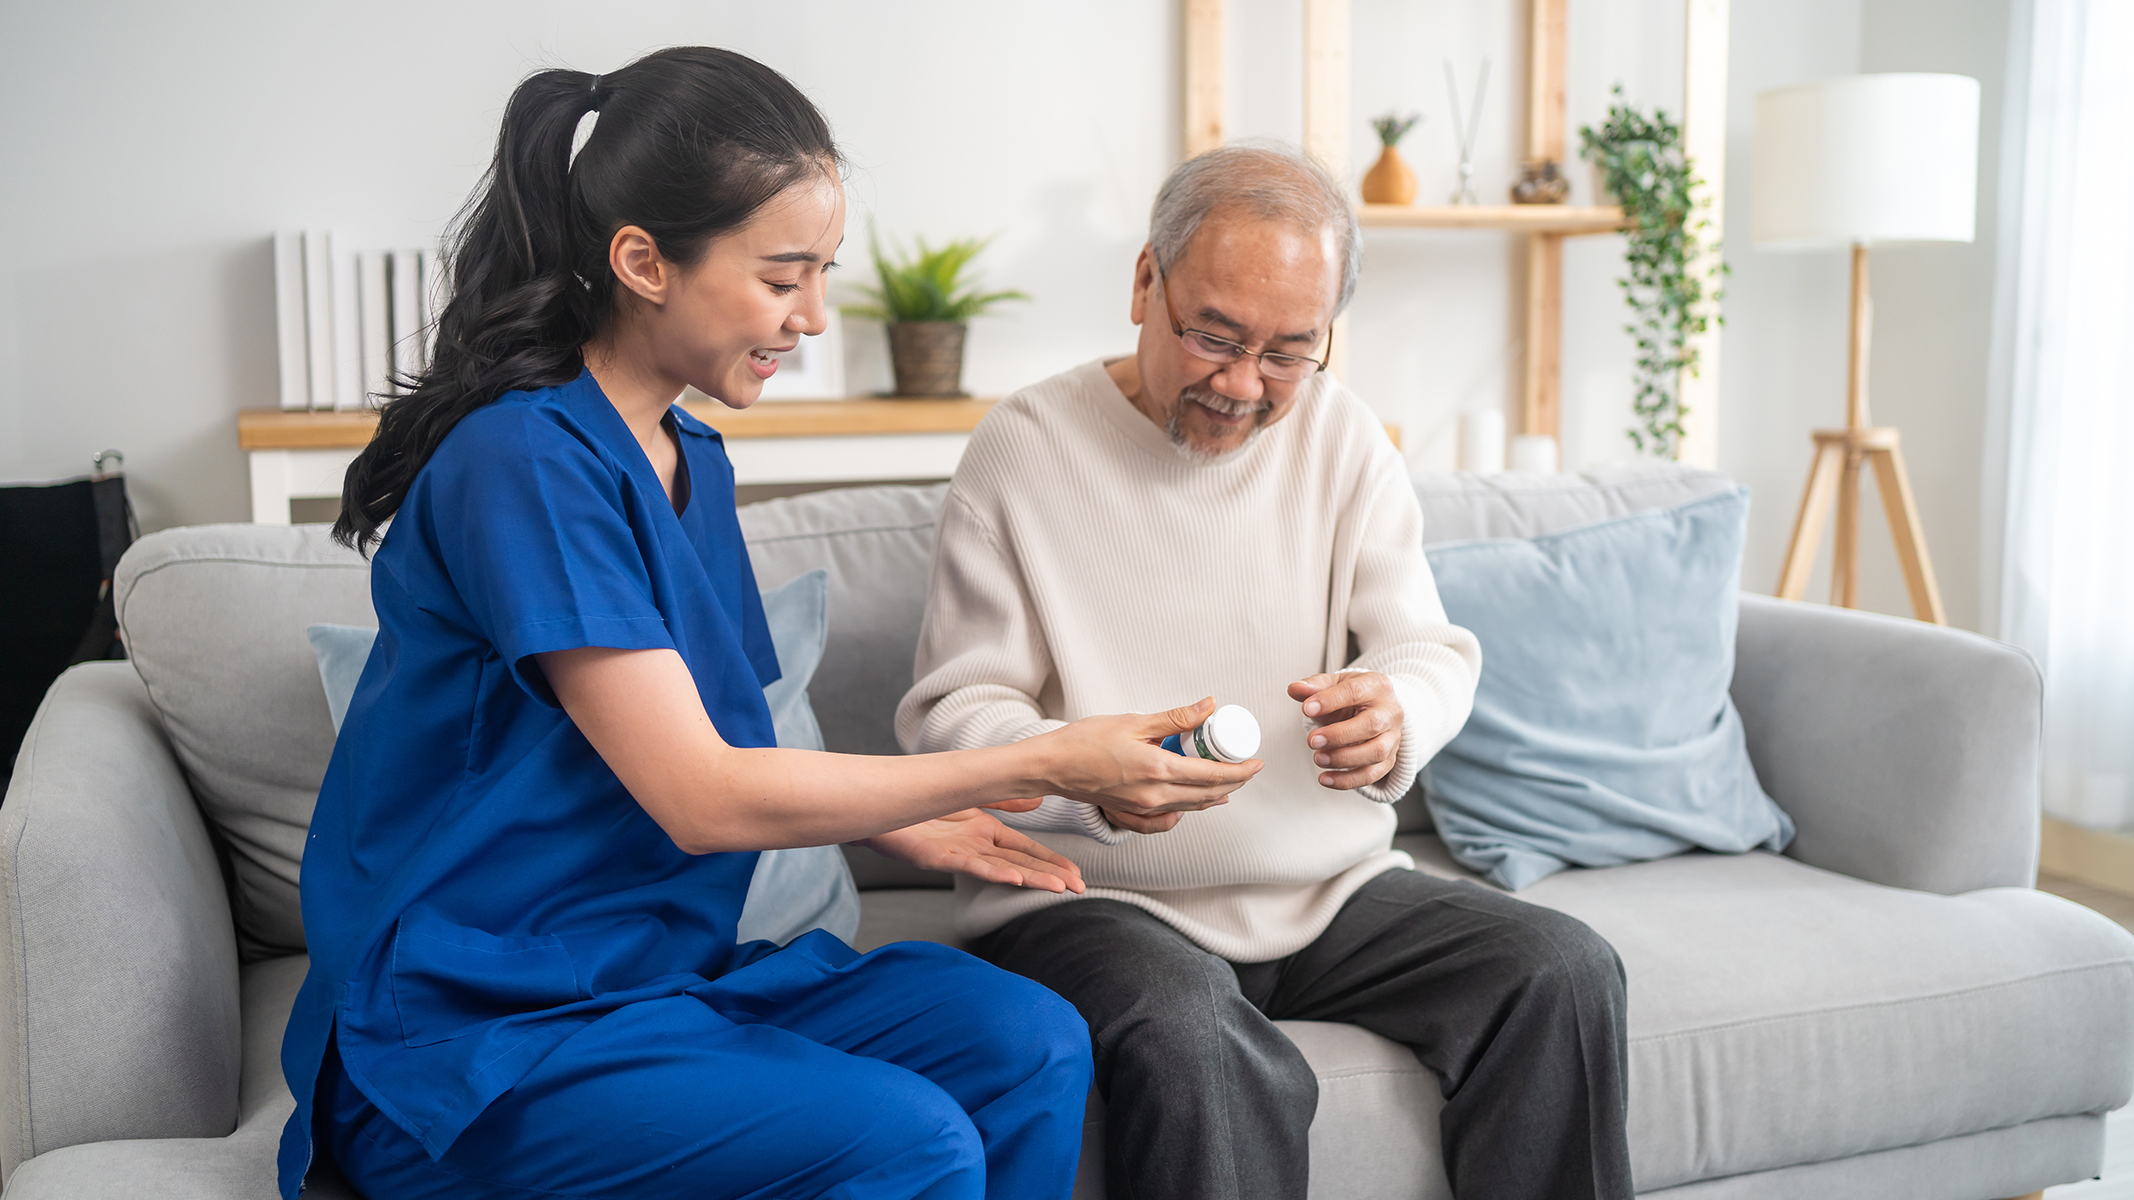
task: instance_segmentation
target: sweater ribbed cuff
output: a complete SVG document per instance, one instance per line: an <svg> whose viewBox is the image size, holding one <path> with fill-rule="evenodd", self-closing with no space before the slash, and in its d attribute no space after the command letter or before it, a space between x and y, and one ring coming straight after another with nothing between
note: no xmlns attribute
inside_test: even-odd
<svg viewBox="0 0 2134 1200"><path fill-rule="evenodd" d="M1118 845L1136 836L1132 831L1113 827L1096 806L1054 795L1044 796L1038 809L1018 813L994 811L1003 822L1025 833L1065 833L1086 837L1105 845Z"/></svg>
<svg viewBox="0 0 2134 1200"><path fill-rule="evenodd" d="M1413 678L1391 673L1388 677L1404 714L1401 742L1393 769L1375 783L1357 789L1357 793L1367 799L1384 804L1396 803L1407 794L1424 764L1437 750L1435 725L1442 708L1435 695Z"/></svg>

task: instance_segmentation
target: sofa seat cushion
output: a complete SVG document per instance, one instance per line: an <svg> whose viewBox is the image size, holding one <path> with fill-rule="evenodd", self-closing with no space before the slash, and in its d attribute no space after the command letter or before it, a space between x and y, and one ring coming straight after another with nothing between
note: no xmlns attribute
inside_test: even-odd
<svg viewBox="0 0 2134 1200"><path fill-rule="evenodd" d="M1561 873L1520 892L1520 898L1576 915L1612 941L1625 962L1630 997L1630 1139L1635 1179L1641 1191L1906 1147L2077 1114L2099 1114L2126 1103L2134 1065L2134 937L2089 909L2028 889L1990 889L1952 897L1877 886L1768 854L1692 854L1650 863ZM1315 1161L1341 1163L1358 1152L1320 1144L1327 1138L1380 1147L1390 1161L1428 1161L1439 1178L1435 1090L1398 1083L1399 1107L1368 1107L1313 1126ZM862 893L861 949L903 939L950 941L951 893L902 889ZM1410 1069L1415 1061L1393 1044L1359 1030L1298 1042L1325 1084L1373 1042L1386 1057L1377 1069ZM1456 864L1434 836L1404 836L1397 841L1429 873L1487 885Z"/></svg>
<svg viewBox="0 0 2134 1200"><path fill-rule="evenodd" d="M2134 1065L2134 937L2094 912L2034 889L1997 888L1950 896L1878 886L1763 852L1734 856L1696 853L1649 863L1560 873L1519 894L1584 920L1617 947L1629 980L1631 1148L1640 1190L1908 1146L2060 1116L2101 1113L2126 1103ZM1398 843L1432 874L1472 879L1433 837L1403 837Z"/></svg>

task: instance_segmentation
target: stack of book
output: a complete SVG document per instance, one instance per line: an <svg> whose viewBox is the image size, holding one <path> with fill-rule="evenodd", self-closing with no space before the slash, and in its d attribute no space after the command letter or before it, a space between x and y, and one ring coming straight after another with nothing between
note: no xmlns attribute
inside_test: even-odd
<svg viewBox="0 0 2134 1200"><path fill-rule="evenodd" d="M414 377L427 363L435 307L442 283L437 254L430 249L338 250L329 231L278 232L273 238L280 376L280 407L286 410L325 409L354 410L397 394L401 380Z"/></svg>

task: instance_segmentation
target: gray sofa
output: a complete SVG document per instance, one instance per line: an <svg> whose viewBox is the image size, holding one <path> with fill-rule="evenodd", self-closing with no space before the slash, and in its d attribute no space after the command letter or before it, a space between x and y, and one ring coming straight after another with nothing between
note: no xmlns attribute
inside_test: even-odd
<svg viewBox="0 0 2134 1200"><path fill-rule="evenodd" d="M2092 912L2032 889L2038 833L2039 679L2026 656L1983 638L1895 619L1743 596L1734 691L1762 782L1800 827L1787 854L1701 855L1552 877L1521 895L1579 916L1615 943L1629 971L1632 1159L1641 1194L1676 1200L1805 1196L1989 1200L2095 1175L2102 1161L2103 1113L2126 1102L2134 1079L2134 938ZM281 1025L305 968L295 883L306 823L333 735L303 627L313 622L372 623L366 566L311 527L216 526L167 531L141 540L119 568L117 602L134 661L75 667L54 686L20 755L0 820L0 1160L10 1200L138 1196L262 1200L272 1195L273 1148L292 1104L277 1067ZM940 488L864 488L779 500L743 510L759 581L768 587L818 565L831 573L831 640L810 692L831 749L892 754L891 710L908 683ZM1312 1133L1314 1198L1444 1197L1436 1082L1403 1049L1349 1026L1286 1023L1320 1074L1323 1100ZM1704 494L1726 481L1705 473L1649 466L1581 476L1417 477L1431 539L1532 534ZM954 941L940 879L858 853L865 947L908 937ZM1425 871L1461 877L1411 801L1399 837ZM1078 1197L1101 1196L1095 1153L1103 1111L1092 1097Z"/></svg>

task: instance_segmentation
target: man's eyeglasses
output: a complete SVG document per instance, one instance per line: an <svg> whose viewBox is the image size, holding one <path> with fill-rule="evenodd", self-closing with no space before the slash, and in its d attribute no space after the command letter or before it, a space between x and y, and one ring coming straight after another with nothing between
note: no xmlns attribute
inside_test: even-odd
<svg viewBox="0 0 2134 1200"><path fill-rule="evenodd" d="M1269 379L1283 381L1298 381L1325 370L1331 358L1332 336L1329 331L1324 357L1317 359L1277 352L1254 352L1237 342L1201 330L1185 328L1175 313L1165 273L1159 268L1159 280L1163 286L1166 312L1174 332L1189 352L1203 360L1228 365L1248 356L1258 358L1260 374Z"/></svg>

